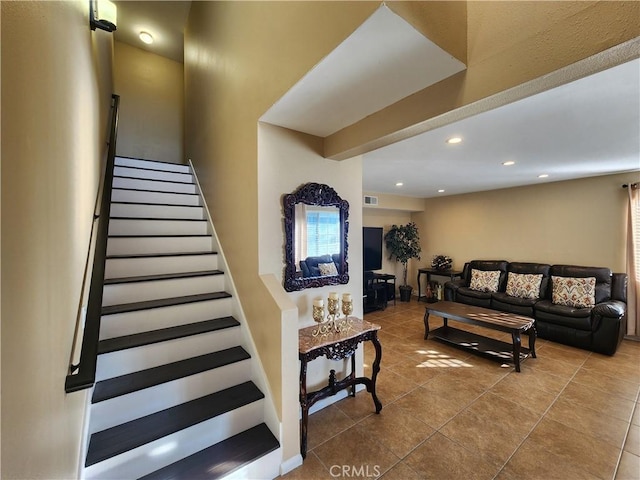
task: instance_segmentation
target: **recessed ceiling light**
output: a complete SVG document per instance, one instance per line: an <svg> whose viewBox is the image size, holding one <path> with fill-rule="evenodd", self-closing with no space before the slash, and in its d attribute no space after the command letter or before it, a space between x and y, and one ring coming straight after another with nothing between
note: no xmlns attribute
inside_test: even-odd
<svg viewBox="0 0 640 480"><path fill-rule="evenodd" d="M403 186L403 183L402 182L398 182L395 184L398 188L399 187Z"/></svg>
<svg viewBox="0 0 640 480"><path fill-rule="evenodd" d="M537 178L546 178L550 176L547 174L541 174L537 176L539 177Z"/></svg>
<svg viewBox="0 0 640 480"><path fill-rule="evenodd" d="M452 137L446 140L446 143L451 144L457 144L462 142L462 139L463 138L455 136L457 137Z"/></svg>
<svg viewBox="0 0 640 480"><path fill-rule="evenodd" d="M439 188L438 193L443 193L446 191L444 189L440 189Z"/></svg>
<svg viewBox="0 0 640 480"><path fill-rule="evenodd" d="M511 166L515 164L515 161L506 161L502 163L502 165L507 166Z"/></svg>
<svg viewBox="0 0 640 480"><path fill-rule="evenodd" d="M143 31L141 33L140 31L139 37L142 42L146 44L152 44L154 40L153 36L150 33Z"/></svg>

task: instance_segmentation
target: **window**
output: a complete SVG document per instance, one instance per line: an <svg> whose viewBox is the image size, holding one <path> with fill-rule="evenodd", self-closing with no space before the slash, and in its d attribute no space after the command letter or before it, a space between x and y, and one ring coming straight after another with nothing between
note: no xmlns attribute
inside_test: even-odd
<svg viewBox="0 0 640 480"><path fill-rule="evenodd" d="M340 213L336 207L309 207L306 212L307 224L307 256L320 256L322 255L340 253L341 249L340 234Z"/></svg>

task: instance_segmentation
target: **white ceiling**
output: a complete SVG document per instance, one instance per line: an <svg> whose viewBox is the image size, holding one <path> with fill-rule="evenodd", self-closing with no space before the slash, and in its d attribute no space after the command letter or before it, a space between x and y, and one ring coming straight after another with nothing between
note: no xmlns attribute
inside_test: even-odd
<svg viewBox="0 0 640 480"><path fill-rule="evenodd" d="M363 189L368 192L388 193L416 197L429 197L464 193L630 171L640 171L640 59L630 62L379 149L364 155ZM464 68L462 64L440 49L383 5L376 13L310 72L266 113L262 120L320 136L326 136L408 95ZM116 39L182 62L183 33L191 2L116 1L118 8L118 27ZM136 37L142 28L151 32L158 41L148 48ZM457 145L447 145L445 139L458 134L465 140ZM508 159L517 162L512 167L501 166ZM541 180L538 175L544 173L550 176Z"/></svg>
<svg viewBox="0 0 640 480"><path fill-rule="evenodd" d="M191 1L142 1L121 0L113 2L117 5L117 29L114 35L115 40L123 42L179 62L183 62L184 29L191 5ZM154 44L146 45L139 38L140 31L146 31L154 36Z"/></svg>
<svg viewBox="0 0 640 480"><path fill-rule="evenodd" d="M367 191L428 198L440 195L457 194L630 171L640 170L640 59L632 61L544 92L376 150L364 155L363 188ZM446 138L461 136L464 142L454 145L446 144ZM514 166L502 166L504 161L516 161ZM547 178L537 178L541 174L548 174ZM402 182L404 186L396 187L396 182Z"/></svg>
<svg viewBox="0 0 640 480"><path fill-rule="evenodd" d="M264 114L261 121L322 137L328 136L397 101L465 69L465 65L429 40L383 4L351 35L309 72Z"/></svg>

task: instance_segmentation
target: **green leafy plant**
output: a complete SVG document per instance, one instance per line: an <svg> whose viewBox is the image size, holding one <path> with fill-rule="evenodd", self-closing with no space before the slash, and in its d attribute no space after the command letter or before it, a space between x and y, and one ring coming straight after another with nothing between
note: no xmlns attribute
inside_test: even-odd
<svg viewBox="0 0 640 480"><path fill-rule="evenodd" d="M408 261L413 258L420 259L421 247L417 226L413 221L407 224L398 226L394 224L384 237L386 247L389 253L389 259L395 257L396 261L402 263L403 267L403 286L407 286L407 279Z"/></svg>

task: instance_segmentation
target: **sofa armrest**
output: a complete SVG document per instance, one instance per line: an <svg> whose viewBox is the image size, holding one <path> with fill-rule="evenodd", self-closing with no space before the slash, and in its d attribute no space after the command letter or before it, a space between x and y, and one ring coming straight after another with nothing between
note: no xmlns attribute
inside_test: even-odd
<svg viewBox="0 0 640 480"><path fill-rule="evenodd" d="M626 311L626 303L620 301L614 300L602 302L593 306L591 314L594 319L606 317L607 318L621 318L625 315Z"/></svg>
<svg viewBox="0 0 640 480"><path fill-rule="evenodd" d="M626 273L612 273L612 281L611 298L622 302L627 303L627 286L628 278Z"/></svg>
<svg viewBox="0 0 640 480"><path fill-rule="evenodd" d="M626 303L614 300L599 303L594 306L591 312L592 319L593 337L592 347L593 351L609 355L613 355L625 334L626 328Z"/></svg>
<svg viewBox="0 0 640 480"><path fill-rule="evenodd" d="M444 299L448 301L455 301L458 288L465 285L465 279L458 279L446 282L444 286Z"/></svg>

